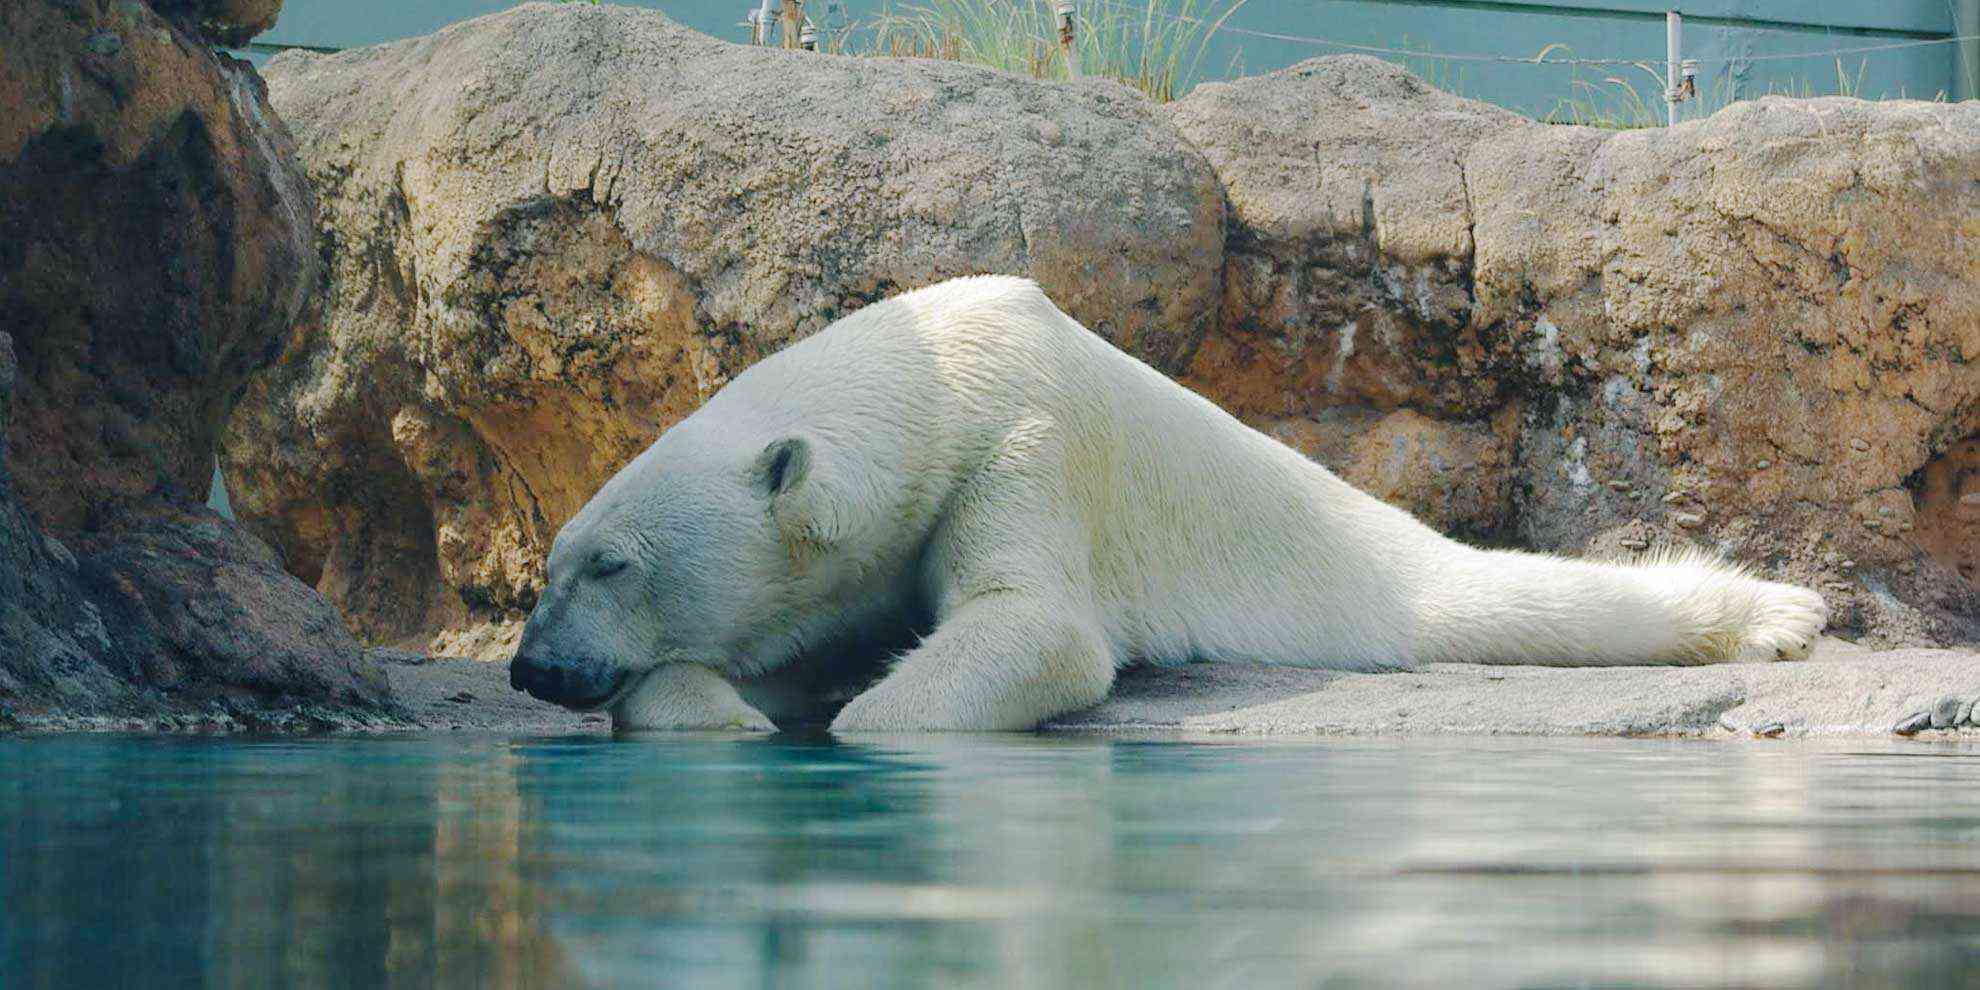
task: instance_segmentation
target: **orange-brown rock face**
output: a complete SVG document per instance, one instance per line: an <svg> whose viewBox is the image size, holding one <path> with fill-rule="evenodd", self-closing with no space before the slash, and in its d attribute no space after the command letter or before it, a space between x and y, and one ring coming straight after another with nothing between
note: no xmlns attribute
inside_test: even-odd
<svg viewBox="0 0 1980 990"><path fill-rule="evenodd" d="M326 599L288 573L266 544L204 506L217 434L246 376L272 362L317 285L312 195L250 66L210 52L204 26L130 2L21 0L0 4L0 495L0 728L299 729L403 724L384 675Z"/></svg>
<svg viewBox="0 0 1980 990"><path fill-rule="evenodd" d="M751 363L870 301L960 274L1028 273L1087 325L1170 372L1184 366L1215 319L1223 245L1220 196L1210 169L1135 93L1106 82L1052 86L950 63L826 57L730 45L692 33L647 10L536 4L451 27L432 37L331 57L282 56L268 67L273 103L296 130L304 161L325 202L320 247L332 266L323 321L298 326L277 369L252 383L232 422L225 467L236 511L283 548L289 568L336 600L361 634L375 641L433 643L446 652L507 656L516 621L533 605L551 536L615 470Z"/></svg>
<svg viewBox="0 0 1980 990"><path fill-rule="evenodd" d="M1955 445L1929 463L1916 480L1915 506L1912 515L1916 522L1916 541L1927 553L1952 568L1970 583L1980 583L1980 439L1970 438ZM1901 526L1910 519L1900 518L1897 525Z"/></svg>
<svg viewBox="0 0 1980 990"><path fill-rule="evenodd" d="M1313 414L1262 421L1258 425L1268 434L1324 464L1358 488L1395 505L1406 507L1429 525L1449 535L1496 540L1508 522L1506 514L1511 503L1512 470L1510 437L1504 434L1517 423L1512 417L1502 415L1500 424L1480 424L1436 419L1406 408L1380 413L1363 406L1334 406Z"/></svg>
<svg viewBox="0 0 1980 990"><path fill-rule="evenodd" d="M1980 105L1764 98L1676 128L1620 133L1536 124L1438 92L1383 62L1350 57L1317 60L1268 76L1203 87L1165 112L1213 163L1228 192L1231 230L1221 330L1205 340L1183 380L1256 422L1386 416L1406 408L1479 438L1498 436L1513 467L1502 501L1417 493L1404 502L1435 517L1439 506L1468 505L1475 518L1446 520L1452 528L1495 529L1540 548L1577 551L1624 527L1650 526L1823 586L1840 607L1837 626L1897 640L1974 639L1980 614L1972 588L1950 571L1976 553L1961 515L1956 448L1980 423L1980 133Z"/></svg>
<svg viewBox="0 0 1980 990"><path fill-rule="evenodd" d="M70 3L23 0L0 10L0 264L0 328L12 335L20 369L9 436L15 484L24 502L56 533L67 535L105 525L121 505L159 493L204 499L220 424L245 376L270 361L316 283L312 198L285 130L267 109L260 83L248 65L225 58L141 4L91 0Z"/></svg>

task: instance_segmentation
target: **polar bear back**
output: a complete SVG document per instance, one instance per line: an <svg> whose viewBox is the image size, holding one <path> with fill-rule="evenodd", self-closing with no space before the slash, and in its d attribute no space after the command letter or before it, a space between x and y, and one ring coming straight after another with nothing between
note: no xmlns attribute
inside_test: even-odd
<svg viewBox="0 0 1980 990"><path fill-rule="evenodd" d="M1402 512L1366 495L1078 325L1028 279L978 277L953 280L867 306L743 373L698 415L756 440L796 429L859 457L858 478L837 480L887 531L876 559L901 560L939 519L956 487L1025 431L1049 433L1062 456L1038 465L1037 489L1050 492L1081 522L1076 553L1091 579L1092 602L1119 656L1170 662L1199 658L1275 656L1299 663L1321 652L1357 657L1356 666L1379 667L1407 662L1411 585L1420 546L1442 539ZM1349 639L1316 640L1314 629L1348 630ZM1026 518L1009 519L1014 536L1026 533ZM1371 612L1395 616L1395 622L1370 624Z"/></svg>

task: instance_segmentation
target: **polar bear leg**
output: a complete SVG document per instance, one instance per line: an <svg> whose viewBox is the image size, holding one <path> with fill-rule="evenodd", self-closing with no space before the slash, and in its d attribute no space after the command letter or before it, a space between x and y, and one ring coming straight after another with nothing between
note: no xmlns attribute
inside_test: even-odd
<svg viewBox="0 0 1980 990"><path fill-rule="evenodd" d="M1023 593L1006 591L987 594L958 607L921 646L909 653L890 675L848 704L831 724L834 732L1028 730L1055 716L1095 705L1106 697L1114 679L1115 664L1096 623L1068 613L1066 604Z"/></svg>
<svg viewBox="0 0 1980 990"><path fill-rule="evenodd" d="M710 669L696 664L665 664L642 675L640 682L612 708L615 730L706 730L777 731L772 721L742 700L734 686Z"/></svg>
<svg viewBox="0 0 1980 990"><path fill-rule="evenodd" d="M1085 588L1088 551L1083 530L1064 501L1064 440L1051 420L1029 419L1015 425L1002 440L999 450L950 498L950 515L932 537L929 569L942 578L937 600L950 603L941 609L936 629L885 678L849 703L833 722L833 731L1027 730L1052 717L1100 703L1113 685L1116 662Z"/></svg>

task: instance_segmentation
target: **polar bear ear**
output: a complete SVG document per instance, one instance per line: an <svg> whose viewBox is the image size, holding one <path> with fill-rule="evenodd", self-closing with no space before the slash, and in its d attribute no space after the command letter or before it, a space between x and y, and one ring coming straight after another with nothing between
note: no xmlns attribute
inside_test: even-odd
<svg viewBox="0 0 1980 990"><path fill-rule="evenodd" d="M768 444L755 461L752 471L752 484L755 490L768 501L769 511L794 565L801 566L831 544L831 514L823 502L824 494L820 485L808 482L813 464L812 445L801 437L788 437Z"/></svg>
<svg viewBox="0 0 1980 990"><path fill-rule="evenodd" d="M758 491L766 497L773 499L790 493L803 483L810 469L811 455L809 442L799 437L787 437L773 442L766 446L757 459L754 468L754 483Z"/></svg>

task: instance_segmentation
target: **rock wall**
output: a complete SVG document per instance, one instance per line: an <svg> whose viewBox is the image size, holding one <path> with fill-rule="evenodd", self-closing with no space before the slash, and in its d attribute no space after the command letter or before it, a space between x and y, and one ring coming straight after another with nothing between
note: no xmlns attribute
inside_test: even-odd
<svg viewBox="0 0 1980 990"><path fill-rule="evenodd" d="M1051 86L951 63L834 57L730 45L691 32L646 9L530 4L409 41L332 56L283 55L267 66L273 103L291 125L326 212L318 243L331 266L326 316L295 331L277 371L256 381L233 419L225 466L235 509L283 549L292 570L336 599L361 633L379 642L422 641L445 629L442 650L504 655L505 625L532 607L550 537L615 469L751 362L867 303L910 287L978 271L1031 274L1088 325L1168 371L1183 368L1215 319L1223 243L1221 199L1209 167L1134 91L1106 82Z"/></svg>
<svg viewBox="0 0 1980 990"><path fill-rule="evenodd" d="M0 729L120 729L308 731L405 725L382 669L354 638L330 602L283 570L274 553L235 523L200 505L153 500L124 508L112 535L97 531L66 543L43 531L13 490L7 458L0 455ZM0 428L8 425L18 374L10 337L0 332Z"/></svg>
<svg viewBox="0 0 1980 990"><path fill-rule="evenodd" d="M213 15L164 17L143 4L99 0L18 0L0 5L0 320L0 638L0 727L316 728L390 724L400 717L384 677L328 601L287 573L268 546L202 505L219 429L246 377L271 361L317 287L312 196L251 67L210 52Z"/></svg>
<svg viewBox="0 0 1980 990"><path fill-rule="evenodd" d="M1633 549L1661 540L1703 541L1766 569L1821 586L1838 605L1836 629L1896 642L1974 641L1980 603L1957 567L1973 565L1972 437L1980 426L1980 105L1765 97L1672 129L1616 132L1538 124L1437 90L1376 59L1337 56L1194 92L1164 114L1215 166L1229 201L1228 267L1219 330L1204 342L1182 380L1333 464L1376 492L1431 487L1403 500L1449 528L1553 550ZM1397 451L1466 450L1470 465L1431 483L1411 455L1383 465L1325 453L1344 444L1367 446L1371 422L1387 426Z"/></svg>
<svg viewBox="0 0 1980 990"><path fill-rule="evenodd" d="M248 373L265 365L302 310L317 280L311 197L286 130L271 118L255 72L140 4L97 0L19 0L0 10L0 270L0 305L20 366L11 439L16 490L43 522L64 536L102 527L127 503L155 496L202 498L208 487L221 422Z"/></svg>
<svg viewBox="0 0 1980 990"><path fill-rule="evenodd" d="M255 379L231 423L225 458L236 508L370 638L503 657L514 622L533 602L549 537L613 470L749 363L877 297L970 271L1030 274L1087 325L1364 487L1463 537L1577 553L1700 541L1831 594L1841 631L1897 644L1980 640L1980 599L1957 568L1974 560L1971 438L1980 427L1980 250L1980 104L1762 99L1674 129L1623 133L1546 125L1439 92L1384 62L1344 56L1199 90L1162 108L1108 82L1042 83L949 63L830 57L730 46L641 10L532 4L409 41L330 57L286 55L270 66L271 92L326 207L317 245L331 266L324 315L297 325L275 372Z"/></svg>

